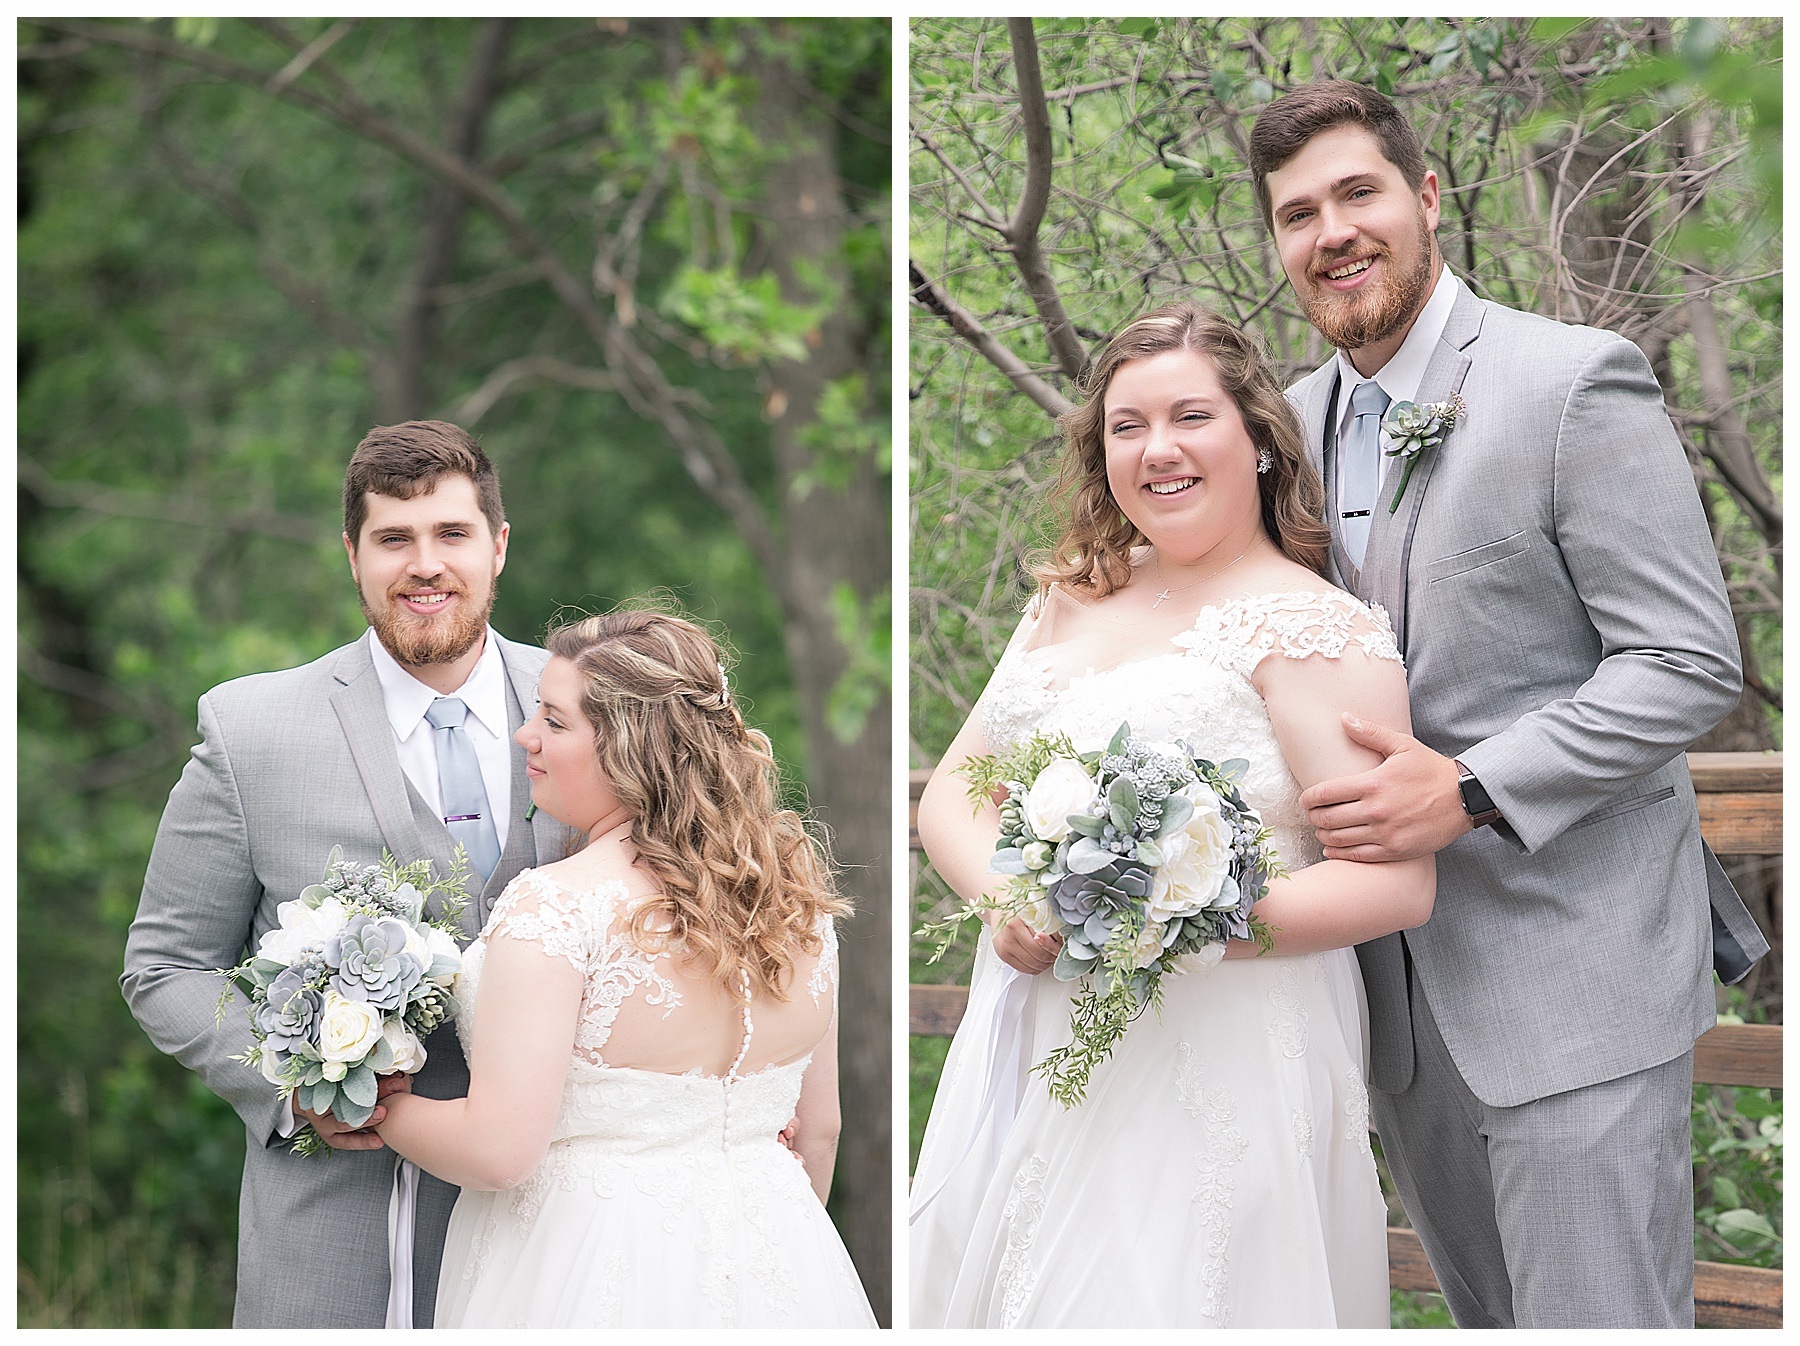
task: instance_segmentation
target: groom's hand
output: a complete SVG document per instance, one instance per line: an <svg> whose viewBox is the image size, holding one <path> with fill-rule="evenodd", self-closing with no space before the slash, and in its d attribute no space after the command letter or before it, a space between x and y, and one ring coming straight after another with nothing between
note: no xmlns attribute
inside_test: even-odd
<svg viewBox="0 0 1800 1346"><path fill-rule="evenodd" d="M1316 830L1326 858L1368 862L1395 862L1433 854L1472 828L1459 793L1459 774L1454 760L1437 753L1409 735L1344 714L1343 721L1349 738L1384 755L1384 762L1370 771L1320 782L1303 792L1299 800Z"/></svg>

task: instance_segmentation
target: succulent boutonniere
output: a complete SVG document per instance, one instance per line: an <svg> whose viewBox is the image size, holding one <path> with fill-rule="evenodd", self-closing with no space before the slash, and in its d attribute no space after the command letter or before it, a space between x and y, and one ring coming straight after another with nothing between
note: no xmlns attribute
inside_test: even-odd
<svg viewBox="0 0 1800 1346"><path fill-rule="evenodd" d="M1390 515L1396 511L1419 459L1425 451L1440 444L1467 408L1460 393L1454 393L1445 401L1420 405L1407 400L1394 404L1383 419L1383 429L1392 446L1385 450L1386 455L1400 457L1405 464L1402 476L1389 506Z"/></svg>

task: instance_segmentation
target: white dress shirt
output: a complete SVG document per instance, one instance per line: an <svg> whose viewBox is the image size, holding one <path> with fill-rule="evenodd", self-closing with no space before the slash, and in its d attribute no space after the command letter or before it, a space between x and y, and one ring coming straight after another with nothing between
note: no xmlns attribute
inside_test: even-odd
<svg viewBox="0 0 1800 1346"><path fill-rule="evenodd" d="M504 854L510 821L511 743L506 695L506 672L492 628L485 633L483 652L464 684L449 695L461 699L469 710L463 728L475 750L493 818L499 848ZM413 676L391 654L370 629L367 636L387 715L393 728L400 763L410 783L440 818L442 809L435 737L424 717L432 702L442 695Z"/></svg>
<svg viewBox="0 0 1800 1346"><path fill-rule="evenodd" d="M1444 330L1462 285L1446 264L1399 350L1374 375L1364 376L1351 362L1348 351L1337 350L1340 384L1337 402L1338 419L1336 444L1344 445L1354 416L1350 400L1359 383L1374 381L1390 399L1390 404L1416 400L1427 366ZM1337 490L1342 491L1345 453L1337 453Z"/></svg>

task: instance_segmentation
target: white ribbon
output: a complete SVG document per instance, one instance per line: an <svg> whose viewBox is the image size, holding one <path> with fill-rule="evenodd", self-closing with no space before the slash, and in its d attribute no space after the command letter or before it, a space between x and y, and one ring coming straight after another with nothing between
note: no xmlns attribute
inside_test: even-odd
<svg viewBox="0 0 1800 1346"><path fill-rule="evenodd" d="M401 1158L396 1166L388 1213L388 1237L390 1256L390 1287L385 1327L407 1329L413 1328L413 1251L415 1216L418 1185L418 1168L410 1161Z"/></svg>
<svg viewBox="0 0 1800 1346"><path fill-rule="evenodd" d="M909 1225L915 1223L941 1192L974 1149L984 1127L992 1118L992 1132L988 1168L994 1168L1014 1121L1029 1065L1028 1047L1023 1030L1024 1011L1034 979L1000 963L997 974L999 980L988 1019L981 1031L981 1049L977 1056L985 1071L980 1101L969 1130L954 1150L957 1158L942 1168L937 1182L922 1195L916 1195L909 1216ZM977 1039L971 1038L968 1045L973 1047Z"/></svg>

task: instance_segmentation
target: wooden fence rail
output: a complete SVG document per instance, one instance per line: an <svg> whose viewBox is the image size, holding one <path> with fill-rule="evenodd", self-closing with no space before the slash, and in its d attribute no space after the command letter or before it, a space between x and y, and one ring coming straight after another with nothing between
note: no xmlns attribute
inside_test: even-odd
<svg viewBox="0 0 1800 1346"><path fill-rule="evenodd" d="M1721 855L1778 855L1782 852L1781 813L1782 754L1689 753L1688 760L1699 803L1702 832L1709 844ZM1697 1326L1779 1328L1782 1321L1781 1271L1697 1260L1695 1267L1695 1309ZM1695 1081L1701 1083L1778 1088L1782 1085L1782 1028L1778 1025L1720 1025L1695 1042ZM913 985L910 989L911 1033L926 1036L952 1035L966 1007L967 987L954 985ZM1436 1292L1440 1289L1414 1230L1392 1226L1388 1231L1390 1284L1401 1291ZM911 846L918 849L917 802L931 771L911 772Z"/></svg>

